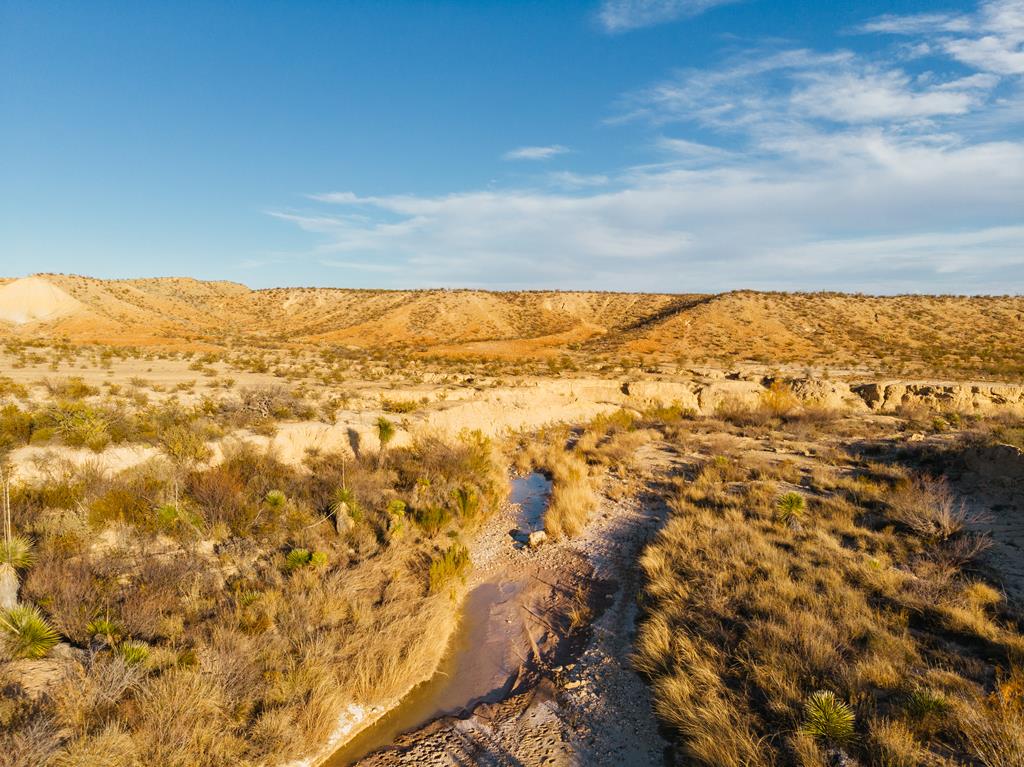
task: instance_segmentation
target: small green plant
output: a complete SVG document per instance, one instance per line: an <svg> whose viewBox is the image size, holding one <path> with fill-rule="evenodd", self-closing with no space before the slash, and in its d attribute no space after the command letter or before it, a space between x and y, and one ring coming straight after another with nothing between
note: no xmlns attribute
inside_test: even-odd
<svg viewBox="0 0 1024 767"><path fill-rule="evenodd" d="M294 548L286 555L285 566L288 571L294 571L308 567L317 568L324 566L327 562L327 555L323 552L311 552L307 549L303 548Z"/></svg>
<svg viewBox="0 0 1024 767"><path fill-rule="evenodd" d="M101 640L107 645L112 646L116 644L120 641L122 633L121 627L115 622L107 618L96 618L88 623L86 629L87 633L93 637Z"/></svg>
<svg viewBox="0 0 1024 767"><path fill-rule="evenodd" d="M405 531L406 507L405 502L399 499L392 499L388 504L386 511L388 523L388 535L392 538L399 538Z"/></svg>
<svg viewBox="0 0 1024 767"><path fill-rule="evenodd" d="M797 525L803 520L806 512L806 502L804 497L798 493L794 492L787 492L778 498L776 502L776 518L781 522L790 526Z"/></svg>
<svg viewBox="0 0 1024 767"><path fill-rule="evenodd" d="M436 535L447 525L450 520L451 515L447 510L441 507L433 506L417 509L414 513L414 520L419 527L428 535Z"/></svg>
<svg viewBox="0 0 1024 767"><path fill-rule="evenodd" d="M395 436L395 425L385 417L382 416L378 418L376 423L377 433L382 453Z"/></svg>
<svg viewBox="0 0 1024 767"><path fill-rule="evenodd" d="M805 717L802 731L807 735L836 744L848 743L854 736L855 717L853 711L831 691L823 690L811 694L805 705Z"/></svg>
<svg viewBox="0 0 1024 767"><path fill-rule="evenodd" d="M348 516L353 522L358 523L364 520L364 512L362 507L352 492L346 488L341 488L336 492L334 502L331 507L332 512L337 516L343 514Z"/></svg>
<svg viewBox="0 0 1024 767"><path fill-rule="evenodd" d="M122 642L116 646L116 654L122 658L127 665L143 665L149 657L150 651L149 647L145 642L130 640Z"/></svg>
<svg viewBox="0 0 1024 767"><path fill-rule="evenodd" d="M313 568L319 568L325 566L327 563L327 556L325 552L317 551L313 551L309 561L309 566Z"/></svg>
<svg viewBox="0 0 1024 767"><path fill-rule="evenodd" d="M4 633L9 652L16 658L29 659L38 659L46 656L59 640L59 635L36 607L31 605L17 605L10 609L0 612L0 629Z"/></svg>
<svg viewBox="0 0 1024 767"><path fill-rule="evenodd" d="M265 497L265 502L270 509L278 510L284 507L287 501L287 498L284 492L275 489L268 492Z"/></svg>
<svg viewBox="0 0 1024 767"><path fill-rule="evenodd" d="M0 540L0 564L7 564L17 571L27 570L35 561L32 541L24 536L13 535L8 539Z"/></svg>
<svg viewBox="0 0 1024 767"><path fill-rule="evenodd" d="M903 708L907 715L919 727L925 729L935 728L950 710L949 701L940 693L924 688L917 688L906 695L903 701Z"/></svg>
<svg viewBox="0 0 1024 767"><path fill-rule="evenodd" d="M429 584L431 593L439 593L451 585L456 579L461 581L465 579L465 574L470 564L470 557L468 549L464 544L456 542L450 546L439 556L433 558L429 568Z"/></svg>
<svg viewBox="0 0 1024 767"><path fill-rule="evenodd" d="M285 560L285 566L287 570L292 571L303 568L309 565L313 554L308 549L300 548L294 548L287 553Z"/></svg>
<svg viewBox="0 0 1024 767"><path fill-rule="evenodd" d="M478 495L472 488L460 487L454 491L454 500L460 519L464 520L469 520L475 517L480 505L480 500Z"/></svg>

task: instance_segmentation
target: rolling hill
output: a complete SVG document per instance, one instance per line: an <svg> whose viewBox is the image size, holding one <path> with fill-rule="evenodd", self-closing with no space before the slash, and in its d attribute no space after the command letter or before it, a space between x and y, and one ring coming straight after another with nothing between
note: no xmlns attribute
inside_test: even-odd
<svg viewBox="0 0 1024 767"><path fill-rule="evenodd" d="M822 364L908 372L946 371L1000 378L1024 377L1024 297L894 296L886 297L825 293L761 293L742 291L713 295L633 294L567 291L493 292L474 290L366 290L323 288L285 288L254 290L233 282L207 282L185 278L105 280L69 275L44 274L0 281L0 335L15 338L65 339L69 342L181 348L222 348L245 345L335 345L436 355L529 358L569 355L582 359L636 358L701 363L748 360L769 364Z"/></svg>

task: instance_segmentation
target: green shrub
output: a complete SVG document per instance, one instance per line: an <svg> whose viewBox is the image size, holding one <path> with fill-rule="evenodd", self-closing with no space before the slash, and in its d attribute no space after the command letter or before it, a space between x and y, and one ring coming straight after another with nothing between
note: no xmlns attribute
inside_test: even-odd
<svg viewBox="0 0 1024 767"><path fill-rule="evenodd" d="M89 622L86 627L86 631L89 636L97 639L101 639L105 643L112 646L116 644L120 641L122 634L122 628L114 621L107 618L96 618Z"/></svg>
<svg viewBox="0 0 1024 767"><path fill-rule="evenodd" d="M3 633L8 652L15 658L30 659L38 659L46 656L59 640L59 635L34 605L18 605L10 609L0 612L0 629Z"/></svg>
<svg viewBox="0 0 1024 767"><path fill-rule="evenodd" d="M211 452L202 434L188 425L174 425L168 427L160 432L159 442L165 453L174 460L180 463L197 463L207 460L210 456Z"/></svg>
<svg viewBox="0 0 1024 767"><path fill-rule="evenodd" d="M413 516L415 522L426 534L432 536L438 534L449 522L451 518L450 512L446 509L436 506L430 506L421 508L415 510Z"/></svg>
<svg viewBox="0 0 1024 767"><path fill-rule="evenodd" d="M840 744L850 741L854 736L855 717L850 707L832 692L823 690L810 695L805 706L805 716L802 731L808 735L831 743Z"/></svg>
<svg viewBox="0 0 1024 767"><path fill-rule="evenodd" d="M466 521L473 519L476 515L480 507L480 500L479 496L474 489L465 487L459 487L454 492L454 500L457 511L461 520Z"/></svg>

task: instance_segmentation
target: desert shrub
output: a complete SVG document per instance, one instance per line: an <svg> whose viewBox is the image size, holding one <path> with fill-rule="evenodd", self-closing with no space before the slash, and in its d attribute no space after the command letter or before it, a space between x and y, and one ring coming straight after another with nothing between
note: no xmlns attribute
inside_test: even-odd
<svg viewBox="0 0 1024 767"><path fill-rule="evenodd" d="M52 380L48 379L43 383L51 397L69 400L79 400L100 394L99 389L88 384L80 377L69 377L64 379Z"/></svg>
<svg viewBox="0 0 1024 767"><path fill-rule="evenodd" d="M192 427L185 425L174 425L161 432L159 440L162 449L173 460L182 464L197 463L207 460L210 456L211 452L202 434Z"/></svg>
<svg viewBox="0 0 1024 767"><path fill-rule="evenodd" d="M955 496L948 484L942 480L926 477L919 477L899 485L888 496L890 518L929 541L937 543L947 541L962 532L969 517L962 504L957 504Z"/></svg>
<svg viewBox="0 0 1024 767"><path fill-rule="evenodd" d="M29 444L36 426L36 421L31 412L21 410L17 405L10 404L0 407L0 453L13 449L19 446Z"/></svg>
<svg viewBox="0 0 1024 767"><path fill-rule="evenodd" d="M25 386L16 382L8 376L0 376L0 398L4 398L8 397L18 399L26 399L28 396L28 391Z"/></svg>
<svg viewBox="0 0 1024 767"><path fill-rule="evenodd" d="M419 403L413 400L398 400L386 398L381 398L381 408L384 412L399 414L404 414L413 412L419 408Z"/></svg>
<svg viewBox="0 0 1024 767"><path fill-rule="evenodd" d="M799 406L799 402L789 385L780 380L776 380L764 391L759 396L759 408L770 416L776 418L783 418L794 412Z"/></svg>
<svg viewBox="0 0 1024 767"><path fill-rule="evenodd" d="M0 646L6 653L15 658L36 659L46 656L59 640L59 635L36 607L31 605L17 605L9 609L0 611Z"/></svg>
<svg viewBox="0 0 1024 767"><path fill-rule="evenodd" d="M103 576L110 575L94 563L92 557L83 554L69 559L59 551L44 546L37 561L27 575L23 588L24 595L40 604L44 605L57 629L72 641L85 643L91 635L87 630L88 623L95 618L109 591L109 581Z"/></svg>
<svg viewBox="0 0 1024 767"><path fill-rule="evenodd" d="M222 410L229 415L238 415L242 424L255 421L263 421L297 419L307 419L312 417L315 411L312 407L293 392L282 386L260 386L240 389L238 404L225 403Z"/></svg>
<svg viewBox="0 0 1024 767"><path fill-rule="evenodd" d="M110 427L111 423L108 415L94 407L78 401L65 401L51 407L46 414L46 418L64 443L73 447L85 447L99 452L111 442Z"/></svg>
<svg viewBox="0 0 1024 767"><path fill-rule="evenodd" d="M460 519L464 522L472 521L475 518L480 507L480 501L479 497L474 489L465 487L459 487L454 492L453 496L454 504Z"/></svg>

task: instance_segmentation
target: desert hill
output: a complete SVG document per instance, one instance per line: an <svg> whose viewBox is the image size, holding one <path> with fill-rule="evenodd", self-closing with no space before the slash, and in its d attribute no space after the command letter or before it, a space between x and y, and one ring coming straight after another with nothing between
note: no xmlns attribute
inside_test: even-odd
<svg viewBox="0 0 1024 767"><path fill-rule="evenodd" d="M80 276L47 274L0 281L0 336L63 339L71 342L214 349L240 345L334 345L453 356L518 357L576 356L582 359L637 358L691 363L749 360L772 364L824 364L908 372L942 371L1002 378L1024 377L1024 297L868 296L828 293L760 293L743 291L714 295L633 294L567 291L492 292L476 290L366 290L323 288L288 288L252 290L240 284L182 279L102 280Z"/></svg>

